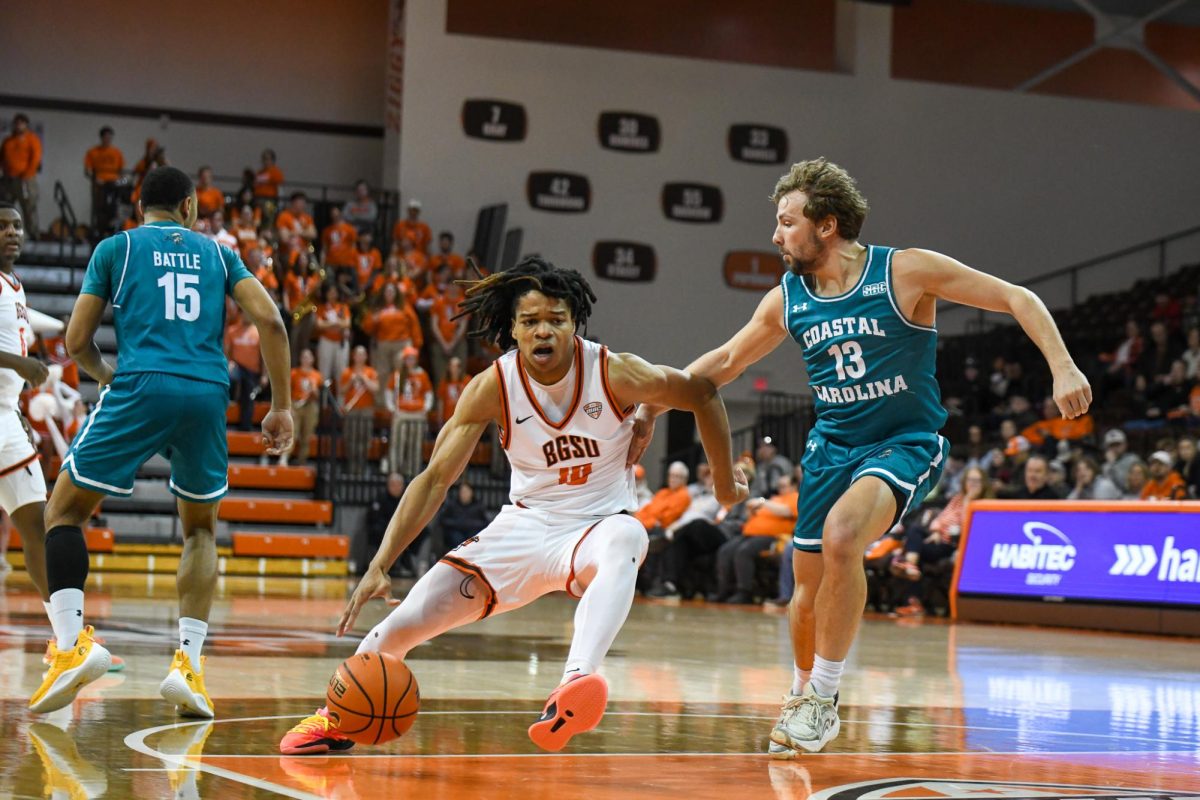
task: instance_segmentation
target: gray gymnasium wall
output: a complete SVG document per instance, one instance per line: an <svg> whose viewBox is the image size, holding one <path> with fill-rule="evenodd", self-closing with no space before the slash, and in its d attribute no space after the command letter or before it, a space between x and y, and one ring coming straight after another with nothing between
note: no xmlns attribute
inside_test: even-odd
<svg viewBox="0 0 1200 800"><path fill-rule="evenodd" d="M86 3L80 0L33 4L5 20L0 67L5 78L2 95L207 112L383 128L387 0L335 4L313 0L270 0L249 4L232 0L213 0L200 6L189 4ZM280 166L290 180L345 184L360 176L378 179L383 161L383 137L303 132L100 113L29 108L0 102L0 116L6 128L15 111L25 111L43 136L45 154L41 182L41 216L47 225L55 214L49 198L55 178L63 181L80 217L86 217L89 202L81 160L103 124L113 125L129 168L138 160L148 136L165 144L171 162L189 171L206 162L220 174L239 176L244 166L258 166L258 155L265 146L277 150Z"/></svg>
<svg viewBox="0 0 1200 800"><path fill-rule="evenodd" d="M760 294L726 288L720 269L729 250L769 250L774 211L765 198L783 167L736 163L726 152L726 133L731 123L755 122L782 126L790 139L789 160L824 155L849 167L872 204L864 241L937 249L1009 279L1019 279L1200 223L1200 115L1179 111L898 81L888 79L890 9L842 3L857 36L855 76L796 71L445 34L445 0L409 4L401 185L424 202L428 216L458 230L470 230L477 207L502 200L510 204L509 224L524 228L526 248L588 273L601 297L592 329L612 346L678 365L726 339L752 313ZM527 137L521 142L494 142L464 136L459 113L466 98L493 98L523 104L528 117ZM657 276L653 283L622 283L596 278L590 261L594 242L613 238L652 244L657 254ZM592 188L590 211L578 215L534 210L525 199L526 178L537 169L585 174ZM662 128L662 148L653 154L629 154L600 148L596 120L601 111L635 111L656 116ZM667 181L694 181L722 188L725 214L719 225L667 221L660 209L660 188ZM801 388L798 350L785 345L753 371L779 390ZM1129 263L1089 277L1089 286L1129 285ZM1170 257L1200 259L1199 238L1173 250ZM728 392L734 400L753 397L745 378ZM1051 306L1065 301L1064 287L1047 287ZM961 325L966 315L949 315L943 329ZM1151 272L1157 260L1144 258L1136 264Z"/></svg>

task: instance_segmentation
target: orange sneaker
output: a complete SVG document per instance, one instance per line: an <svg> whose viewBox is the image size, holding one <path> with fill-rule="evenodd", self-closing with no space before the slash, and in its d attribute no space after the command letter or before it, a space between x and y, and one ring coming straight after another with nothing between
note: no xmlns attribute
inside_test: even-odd
<svg viewBox="0 0 1200 800"><path fill-rule="evenodd" d="M338 752L348 750L354 746L354 742L341 735L328 715L327 709L322 707L314 715L307 717L285 734L279 745L280 752L284 755L320 755L333 751Z"/></svg>
<svg viewBox="0 0 1200 800"><path fill-rule="evenodd" d="M578 675L560 686L549 696L541 716L528 730L531 741L544 750L556 752L562 749L574 735L594 729L600 722L607 704L608 690L606 681L599 674Z"/></svg>

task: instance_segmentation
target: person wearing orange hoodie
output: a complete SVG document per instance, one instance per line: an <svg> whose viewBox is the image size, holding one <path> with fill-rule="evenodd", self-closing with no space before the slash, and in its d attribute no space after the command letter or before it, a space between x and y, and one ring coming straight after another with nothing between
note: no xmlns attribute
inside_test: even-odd
<svg viewBox="0 0 1200 800"><path fill-rule="evenodd" d="M797 521L798 490L791 475L783 474L777 480L774 494L770 499L756 498L746 501L750 516L742 528L742 536L733 538L719 549L717 555L718 588L713 601L737 604L748 604L753 602L756 562L760 554L775 547L780 538L790 538Z"/></svg>

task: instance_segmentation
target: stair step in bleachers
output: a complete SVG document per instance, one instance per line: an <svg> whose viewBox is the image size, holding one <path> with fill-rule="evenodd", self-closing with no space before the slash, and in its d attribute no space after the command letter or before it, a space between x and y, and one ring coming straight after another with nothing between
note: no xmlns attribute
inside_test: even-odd
<svg viewBox="0 0 1200 800"><path fill-rule="evenodd" d="M107 527L88 527L84 533L89 552L94 553L106 553L113 552L115 541L114 531ZM22 549L22 539L19 531L14 526L11 530L11 536L9 542L9 550L15 550Z"/></svg>
<svg viewBox="0 0 1200 800"><path fill-rule="evenodd" d="M218 554L218 575L225 576L329 577L342 578L349 574L348 561L339 558L241 557ZM93 551L91 559L91 571L98 573L177 574L182 547L176 546L173 552L154 553L126 552L105 553ZM10 565L18 569L24 569L24 553L14 549L6 555Z"/></svg>
<svg viewBox="0 0 1200 800"><path fill-rule="evenodd" d="M332 534L318 535L263 533L243 531L235 531L232 535L232 552L236 556L315 558L334 558L345 559L349 553L349 537Z"/></svg>
<svg viewBox="0 0 1200 800"><path fill-rule="evenodd" d="M219 513L219 519L231 522L278 522L298 524L329 525L332 520L332 504L328 501L233 497L228 496L223 500Z"/></svg>
<svg viewBox="0 0 1200 800"><path fill-rule="evenodd" d="M265 466L249 464L229 464L229 488L246 489L259 489L305 491L312 491L315 485L316 471L314 467L280 466Z"/></svg>
<svg viewBox="0 0 1200 800"><path fill-rule="evenodd" d="M228 451L231 456L246 456L257 457L265 454L265 448L262 442L261 431L240 431L228 430L227 435ZM385 440L379 437L373 437L368 452L368 459L377 460L387 453L387 444ZM318 450L319 445L318 436L310 436L309 453L314 457L325 454ZM345 453L344 441L339 441L338 457L344 457Z"/></svg>

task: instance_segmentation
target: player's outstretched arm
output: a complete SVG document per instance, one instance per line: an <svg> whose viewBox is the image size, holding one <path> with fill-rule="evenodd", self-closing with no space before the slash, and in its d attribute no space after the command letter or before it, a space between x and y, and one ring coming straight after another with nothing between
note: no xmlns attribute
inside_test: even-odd
<svg viewBox="0 0 1200 800"><path fill-rule="evenodd" d="M271 409L261 424L266 453L276 455L290 451L294 434L291 412L290 371L290 350L286 328L276 305L260 282L247 273L247 277L237 282L232 289L232 297L258 330L261 350L271 386Z"/></svg>
<svg viewBox="0 0 1200 800"><path fill-rule="evenodd" d="M1028 289L971 268L947 256L929 250L909 249L894 254L893 266L897 287L914 287L926 295L994 312L1011 314L1043 354L1052 372L1054 399L1063 417L1072 418L1086 414L1092 400L1091 386L1071 357L1050 313L1037 295Z"/></svg>
<svg viewBox="0 0 1200 800"><path fill-rule="evenodd" d="M352 627L363 605L375 596L390 599L391 582L387 574L393 563L441 508L449 489L463 472L482 434L490 422L501 419L499 388L494 369L487 369L469 382L453 414L437 437L428 466L414 478L403 495L390 521L381 544L354 593L338 625L337 635L341 636Z"/></svg>
<svg viewBox="0 0 1200 800"><path fill-rule="evenodd" d="M77 299L68 324L65 338L68 352L72 359L102 386L113 382L114 369L103 359L94 339L108 300L95 294L81 293Z"/></svg>
<svg viewBox="0 0 1200 800"><path fill-rule="evenodd" d="M748 488L742 472L734 469L728 420L724 404L712 381L707 378L665 366L651 365L634 354L613 354L609 360L609 382L616 399L626 404L633 403L647 404L690 411L695 416L703 445L713 472L715 496L723 505L732 506L748 497Z"/></svg>
<svg viewBox="0 0 1200 800"><path fill-rule="evenodd" d="M749 367L774 350L788 335L785 327L782 288L777 286L763 298L750 321L721 346L702 355L687 367L687 373L709 379L716 388L723 387L737 378ZM666 410L664 406L653 404L642 404L635 418L635 433L626 462L631 465L639 460L653 437L655 418Z"/></svg>

